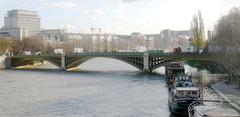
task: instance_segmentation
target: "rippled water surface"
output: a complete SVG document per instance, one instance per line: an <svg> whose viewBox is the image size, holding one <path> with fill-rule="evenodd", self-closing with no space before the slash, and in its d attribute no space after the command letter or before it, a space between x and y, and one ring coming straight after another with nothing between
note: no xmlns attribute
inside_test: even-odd
<svg viewBox="0 0 240 117"><path fill-rule="evenodd" d="M97 58L80 65L80 71L71 71L65 72L57 70L53 65L46 65L35 67L39 69L29 70L24 69L12 70L0 70L0 117L24 117L28 116L49 117L126 117L169 117L170 115L168 108L168 90L165 83L164 77L158 73L148 74L144 74L140 72L135 68L125 63L116 60L100 58Z"/></svg>

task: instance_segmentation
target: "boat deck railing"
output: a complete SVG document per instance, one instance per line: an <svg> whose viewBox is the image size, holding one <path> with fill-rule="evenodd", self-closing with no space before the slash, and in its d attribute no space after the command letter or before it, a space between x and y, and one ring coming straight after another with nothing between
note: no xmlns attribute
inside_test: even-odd
<svg viewBox="0 0 240 117"><path fill-rule="evenodd" d="M188 107L188 113L189 117L195 117L193 116L194 112L194 107L201 105L204 105L203 101L204 102L210 102L217 103L221 103L221 105L224 103L229 103L227 101L215 100L196 100L192 102Z"/></svg>

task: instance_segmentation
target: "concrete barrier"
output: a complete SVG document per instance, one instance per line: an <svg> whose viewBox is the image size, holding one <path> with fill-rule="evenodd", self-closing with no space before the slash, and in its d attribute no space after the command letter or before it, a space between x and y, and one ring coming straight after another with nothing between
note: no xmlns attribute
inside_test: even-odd
<svg viewBox="0 0 240 117"><path fill-rule="evenodd" d="M5 63L5 58L7 57L3 56L0 56L0 69L5 69L6 68Z"/></svg>

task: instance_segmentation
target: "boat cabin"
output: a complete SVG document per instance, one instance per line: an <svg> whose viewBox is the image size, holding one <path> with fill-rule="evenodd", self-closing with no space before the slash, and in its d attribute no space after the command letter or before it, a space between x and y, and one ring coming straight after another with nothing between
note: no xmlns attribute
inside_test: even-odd
<svg viewBox="0 0 240 117"><path fill-rule="evenodd" d="M173 81L176 82L192 82L192 76L184 74L178 74L173 76Z"/></svg>
<svg viewBox="0 0 240 117"><path fill-rule="evenodd" d="M179 98L199 98L200 96L200 92L199 88L195 87L177 87L173 90L174 96L174 97Z"/></svg>
<svg viewBox="0 0 240 117"><path fill-rule="evenodd" d="M174 83L173 87L194 87L194 85L192 81L192 76L184 74L179 74L175 76L173 76L173 85Z"/></svg>
<svg viewBox="0 0 240 117"><path fill-rule="evenodd" d="M179 114L187 114L188 110L188 107L193 101L198 100L199 100L200 96L200 92L199 88L195 87L176 87L172 89L170 93L169 100L169 104L170 110L172 113Z"/></svg>
<svg viewBox="0 0 240 117"><path fill-rule="evenodd" d="M177 62L173 62L171 63L167 65L166 64L165 71L165 72L168 83L173 83L173 77L177 75L178 74L184 74L185 72L184 65L181 63Z"/></svg>

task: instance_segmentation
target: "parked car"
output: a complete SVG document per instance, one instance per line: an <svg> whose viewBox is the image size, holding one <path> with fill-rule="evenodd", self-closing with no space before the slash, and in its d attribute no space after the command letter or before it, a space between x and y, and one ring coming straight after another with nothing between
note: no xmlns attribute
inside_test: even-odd
<svg viewBox="0 0 240 117"><path fill-rule="evenodd" d="M173 48L173 53L181 53L182 51L180 47L176 47L178 48Z"/></svg>

